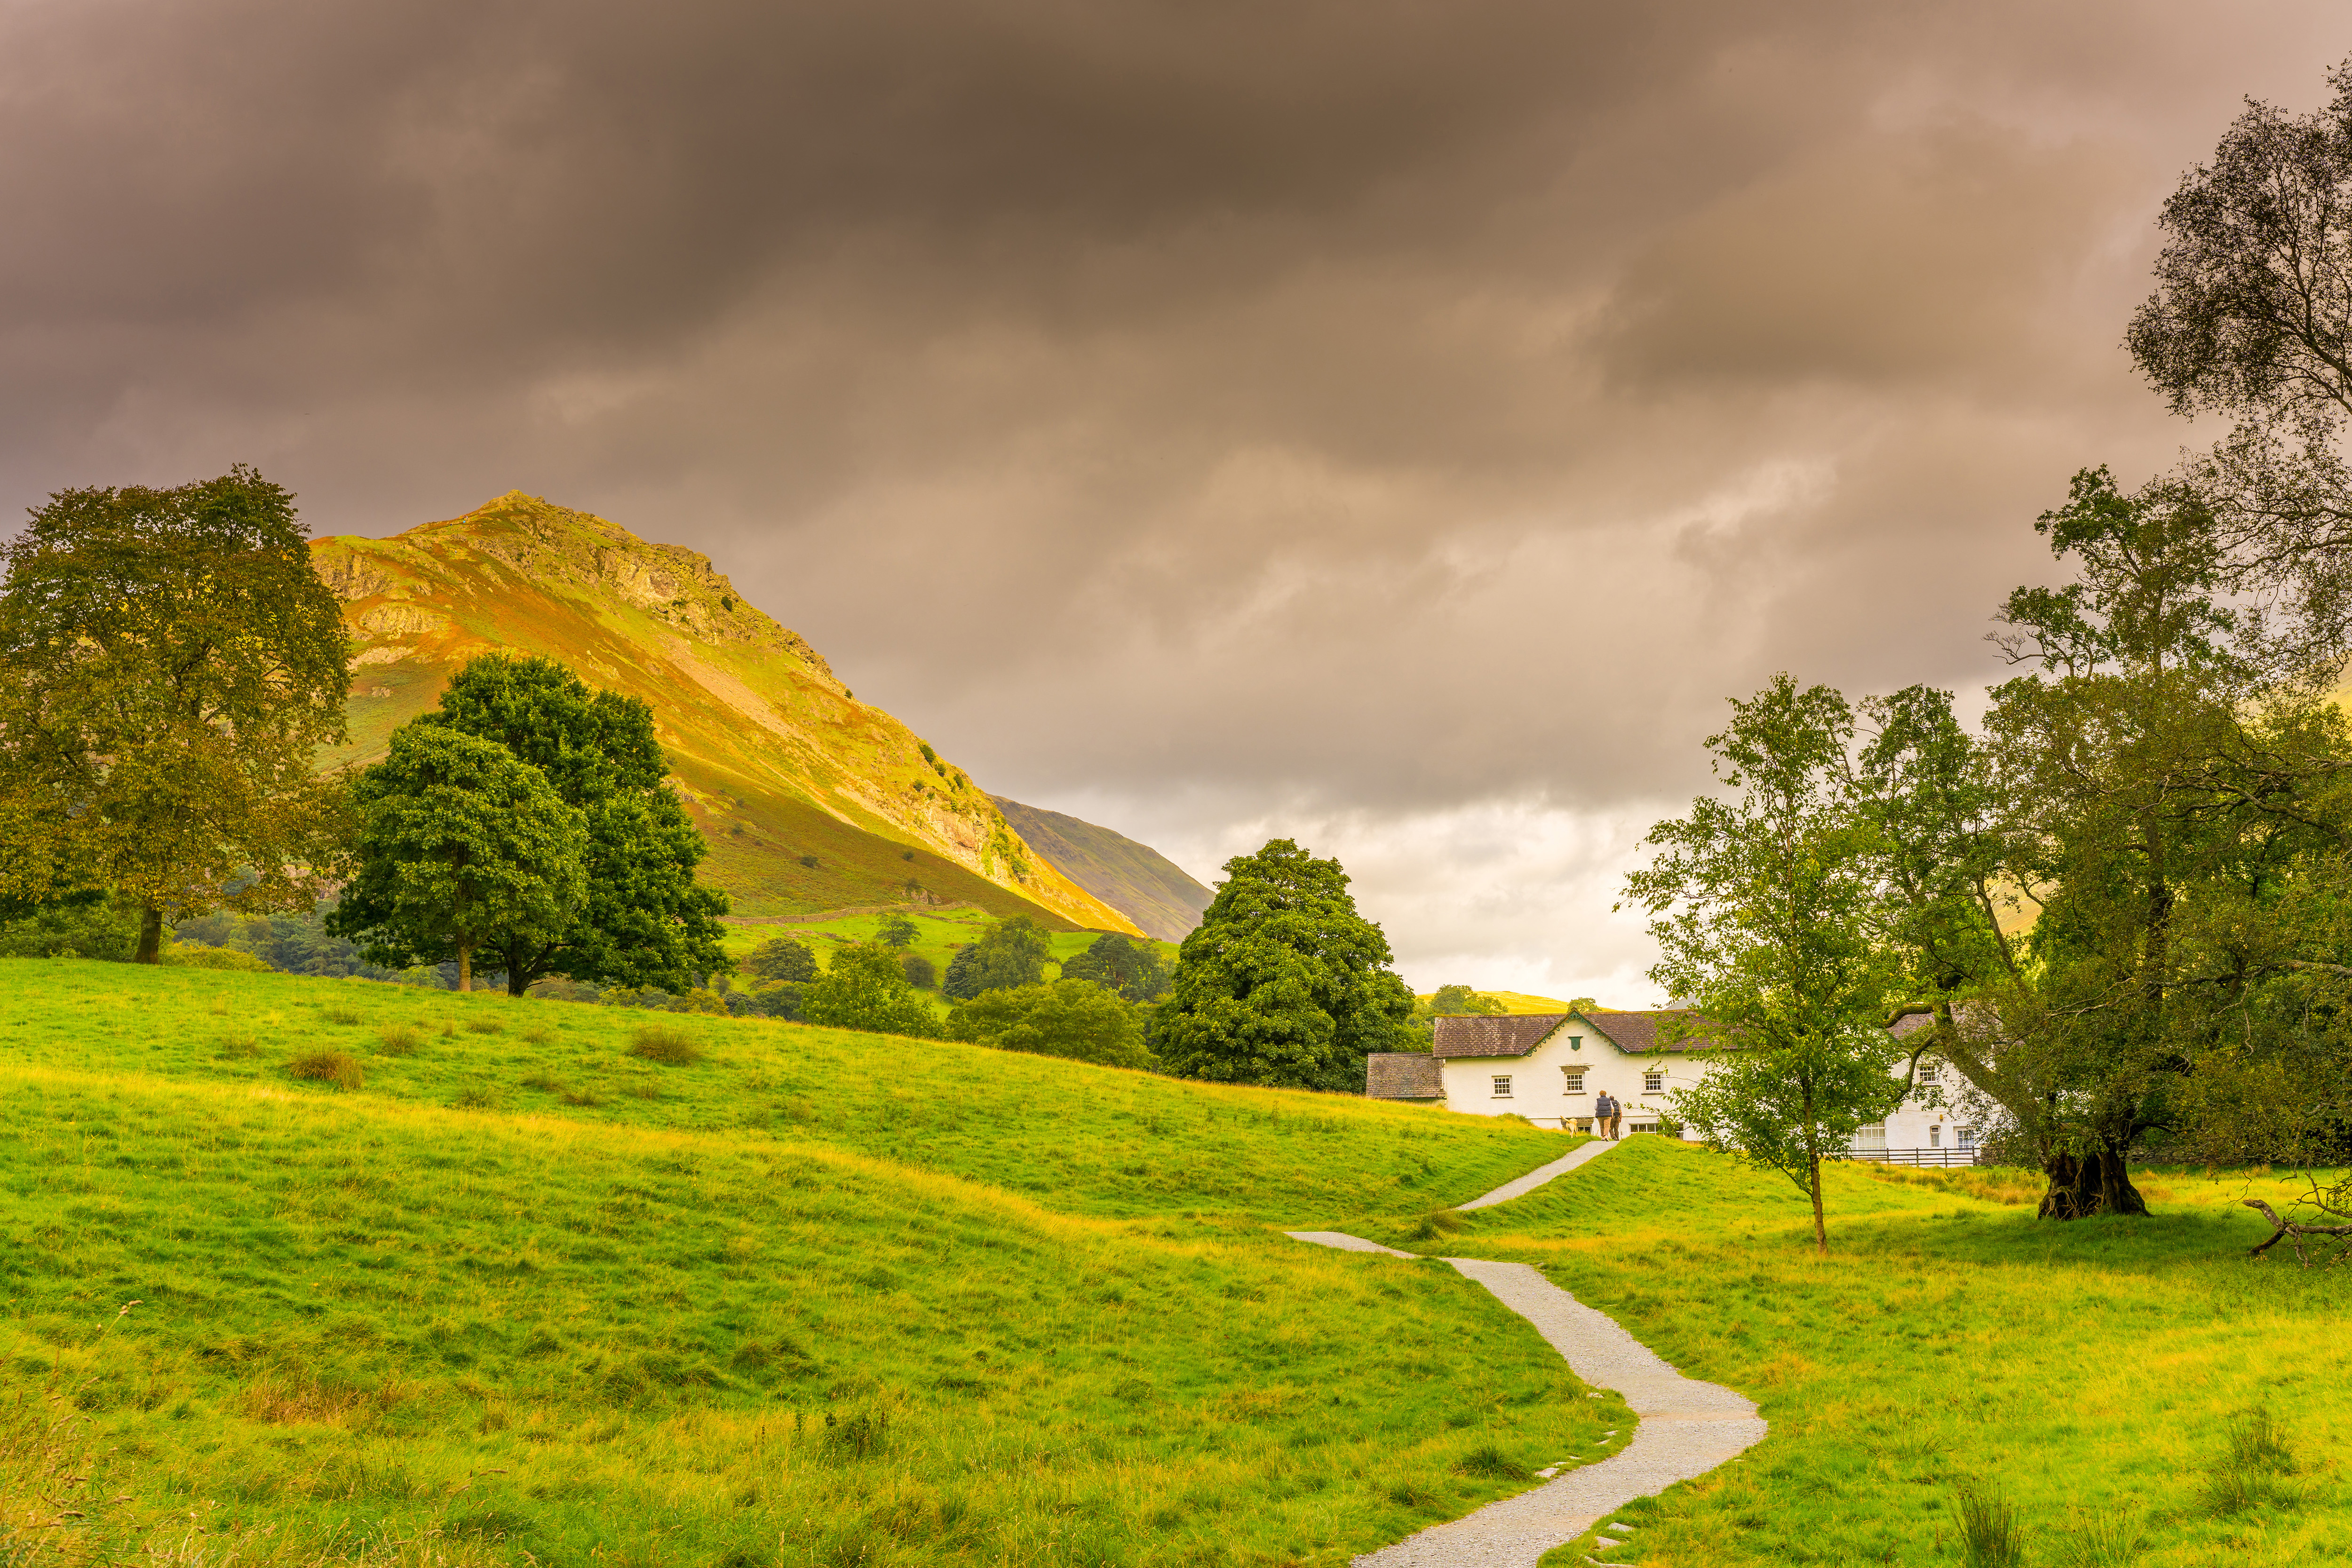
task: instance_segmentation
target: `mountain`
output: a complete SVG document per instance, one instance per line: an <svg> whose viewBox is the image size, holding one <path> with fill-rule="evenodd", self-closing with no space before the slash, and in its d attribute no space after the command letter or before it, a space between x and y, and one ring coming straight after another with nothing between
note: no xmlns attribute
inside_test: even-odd
<svg viewBox="0 0 2352 1568"><path fill-rule="evenodd" d="M1111 831L1058 812L1025 805L1002 797L991 798L1026 842L1083 889L1129 917L1144 934L1165 941L1181 942L1198 924L1213 894L1156 851Z"/></svg>
<svg viewBox="0 0 2352 1568"><path fill-rule="evenodd" d="M312 542L318 572L341 600L355 649L348 744L331 761L366 762L383 754L392 729L436 704L449 677L474 655L499 650L557 658L591 685L647 700L680 793L711 848L701 873L743 915L788 915L860 905L968 902L999 915L1029 913L1052 928L1138 932L1134 923L1055 868L968 777L884 710L858 703L814 647L745 601L700 553L646 541L606 520L514 491L456 519L425 524L387 539L334 537Z"/></svg>

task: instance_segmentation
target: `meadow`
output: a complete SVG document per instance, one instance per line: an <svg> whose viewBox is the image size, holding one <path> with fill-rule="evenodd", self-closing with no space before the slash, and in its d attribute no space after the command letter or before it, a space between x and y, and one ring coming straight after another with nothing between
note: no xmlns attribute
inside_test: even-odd
<svg viewBox="0 0 2352 1568"><path fill-rule="evenodd" d="M943 978L956 948L977 940L999 917L976 906L927 912L892 911L836 915L815 920L735 920L728 923L723 938L724 951L739 961L761 944L779 937L801 940L810 946L821 967L830 967L832 955L846 946L872 941L884 922L903 915L916 925L917 936L904 950L929 959ZM1087 930L1046 931L1050 946L1050 966L1055 966L1089 947L1103 933ZM1179 950L1175 944L1142 938L1129 939L1153 946L1171 971ZM944 1016L949 1005L935 990L929 994L936 1010ZM1056 977L1057 968L1048 967L1047 978Z"/></svg>
<svg viewBox="0 0 2352 1568"><path fill-rule="evenodd" d="M2028 1172L1831 1168L1832 1257L1811 1255L1804 1201L1790 1184L1690 1145L1640 1137L1527 1199L1445 1219L1444 1253L1531 1261L1686 1372L1756 1398L1773 1433L1740 1461L1616 1515L1636 1524L1636 1547L1611 1556L1653 1568L1777 1563L1966 1563L1958 1502L1969 1493L2008 1502L2023 1563L2052 1568L2197 1568L2352 1562L2352 1508L2341 1457L2352 1437L2352 1276L2245 1255L2270 1229L2242 1200L2291 1198L2301 1184L2286 1172L2153 1172L2143 1178L2154 1217L2053 1224L2032 1218L2041 1183ZM1430 1227L1391 1221L1364 1232L1420 1250ZM1565 1568L1595 1549L1589 1538L1546 1559Z"/></svg>
<svg viewBox="0 0 2352 1568"><path fill-rule="evenodd" d="M9 961L0 1016L0 1181L9 1193L0 1397L0 1521L12 1562L107 1560L138 1549L208 1563L353 1556L570 1563L1332 1563L1501 1494L1629 1424L1615 1399L1593 1399L1518 1322L1432 1264L1372 1278L1268 1228L1327 1210L1332 1187L1401 1212L1458 1200L1562 1148L1559 1135L1327 1097L1213 1088L929 1042L352 982L59 961Z"/></svg>

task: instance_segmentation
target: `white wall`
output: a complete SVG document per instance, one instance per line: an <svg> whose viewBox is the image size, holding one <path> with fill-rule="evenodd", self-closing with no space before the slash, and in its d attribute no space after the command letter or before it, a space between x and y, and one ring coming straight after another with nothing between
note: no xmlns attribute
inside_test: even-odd
<svg viewBox="0 0 2352 1568"><path fill-rule="evenodd" d="M1628 1056L1582 1018L1572 1016L1532 1051L1520 1057L1470 1057L1445 1059L1440 1067L1448 1109L1483 1115L1517 1114L1540 1125L1589 1131L1594 1098L1604 1089L1622 1103L1625 1128L1654 1123L1659 1113L1669 1109L1668 1094L1696 1086L1711 1065L1705 1053L1660 1053L1649 1056ZM1564 1069L1582 1069L1581 1092L1570 1093ZM1492 1082L1498 1076L1511 1080L1509 1095L1497 1095ZM1660 1075L1660 1088L1648 1089L1648 1074Z"/></svg>

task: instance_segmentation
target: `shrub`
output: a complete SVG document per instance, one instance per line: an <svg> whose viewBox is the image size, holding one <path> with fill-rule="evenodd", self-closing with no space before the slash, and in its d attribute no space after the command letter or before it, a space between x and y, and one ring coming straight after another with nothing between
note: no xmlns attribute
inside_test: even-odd
<svg viewBox="0 0 2352 1568"><path fill-rule="evenodd" d="M837 953L829 972L803 989L803 1013L808 1021L842 1028L923 1038L937 1038L939 1024L928 1003L910 987L893 950L877 944L860 944Z"/></svg>
<svg viewBox="0 0 2352 1568"><path fill-rule="evenodd" d="M1155 1061L1145 1042L1141 1009L1114 992L1085 980L1068 979L984 992L955 1008L946 1024L946 1037L994 1047L1128 1068L1150 1068Z"/></svg>
<svg viewBox="0 0 2352 1568"><path fill-rule="evenodd" d="M806 943L793 938L773 938L761 944L749 954L742 965L743 972L754 978L774 982L799 984L815 979L818 970L814 953Z"/></svg>
<svg viewBox="0 0 2352 1568"><path fill-rule="evenodd" d="M899 956L901 968L910 985L919 989L931 989L938 984L938 969L930 958L910 952L902 952Z"/></svg>
<svg viewBox="0 0 2352 1568"><path fill-rule="evenodd" d="M272 973L272 966L253 955L236 948L210 946L200 943L173 943L163 952L163 960L166 965L211 970Z"/></svg>
<svg viewBox="0 0 2352 1568"><path fill-rule="evenodd" d="M355 1089L361 1086L362 1076L359 1062L348 1053L341 1051L318 1051L298 1057L288 1064L289 1074L299 1080L330 1082L341 1089Z"/></svg>
<svg viewBox="0 0 2352 1568"><path fill-rule="evenodd" d="M625 1052L632 1057L672 1066L692 1065L702 1061L704 1053L697 1041L683 1031L659 1024L648 1024L636 1030Z"/></svg>
<svg viewBox="0 0 2352 1568"><path fill-rule="evenodd" d="M415 1054L424 1045L425 1037L420 1026L396 1023L380 1030L376 1036L380 1053L394 1056L406 1056Z"/></svg>

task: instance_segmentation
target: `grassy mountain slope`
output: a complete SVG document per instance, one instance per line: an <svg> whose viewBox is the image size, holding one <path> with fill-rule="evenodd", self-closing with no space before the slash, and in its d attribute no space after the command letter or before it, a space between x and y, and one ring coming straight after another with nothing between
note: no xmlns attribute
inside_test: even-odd
<svg viewBox="0 0 2352 1568"><path fill-rule="evenodd" d="M314 559L356 638L350 745L335 760L366 761L381 754L392 729L434 704L450 675L476 653L500 649L559 658L589 683L650 701L679 788L712 850L704 877L730 894L738 914L781 915L878 903L972 903L997 914L1034 913L1055 926L1135 932L1127 918L1072 882L1025 843L986 795L888 714L856 701L813 647L741 599L701 554L646 542L606 520L512 492L457 519L424 525L385 540L342 537L314 541Z"/></svg>
<svg viewBox="0 0 2352 1568"><path fill-rule="evenodd" d="M1389 1211L1456 1200L1557 1154L1556 1134L1339 1097L1208 1086L949 1044L351 982L62 961L0 961L0 1090L20 1112L0 1125L0 1183L10 1194L0 1314L0 1540L15 1561L310 1562L312 1553L407 1563L535 1561L543 1564L1337 1563L1523 1485L1527 1469L1606 1451L1602 1431L1631 1427L1619 1401L1592 1399L1527 1326L1443 1268L1371 1270L1273 1231L1345 1207ZM365 1074L349 1092L289 1076L289 1056L343 1050ZM626 1053L648 1026L690 1038L702 1059L664 1065Z"/></svg>
<svg viewBox="0 0 2352 1568"><path fill-rule="evenodd" d="M1069 816L997 797L990 797L1026 842L1082 888L1129 917L1143 933L1164 941L1180 942L1193 929L1214 894L1156 851L1114 831Z"/></svg>

